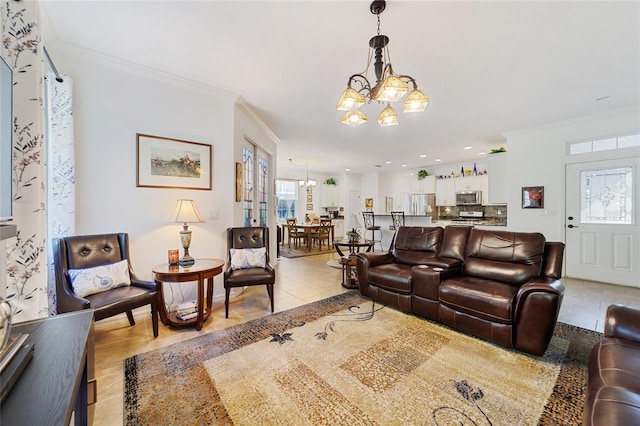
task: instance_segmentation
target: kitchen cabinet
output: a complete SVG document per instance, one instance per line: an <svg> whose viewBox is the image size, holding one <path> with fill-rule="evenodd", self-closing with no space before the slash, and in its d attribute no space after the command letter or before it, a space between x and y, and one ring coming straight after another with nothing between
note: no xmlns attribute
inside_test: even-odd
<svg viewBox="0 0 640 426"><path fill-rule="evenodd" d="M337 185L323 184L323 207L335 207L339 206L339 194Z"/></svg>
<svg viewBox="0 0 640 426"><path fill-rule="evenodd" d="M425 177L422 181L418 180L416 176L414 175L408 177L408 183L409 193L416 194L420 194L435 193L435 189L436 177L432 175Z"/></svg>
<svg viewBox="0 0 640 426"><path fill-rule="evenodd" d="M507 197L508 193L507 188L507 152L488 155L488 163L489 171L488 186L489 194L488 203L493 204L507 204Z"/></svg>
<svg viewBox="0 0 640 426"><path fill-rule="evenodd" d="M455 206L455 194L456 190L455 183L456 179L438 179L435 183L436 201L436 205L441 206Z"/></svg>
<svg viewBox="0 0 640 426"><path fill-rule="evenodd" d="M334 219L333 218L332 223L334 226L334 239L336 240L345 239L344 219Z"/></svg>

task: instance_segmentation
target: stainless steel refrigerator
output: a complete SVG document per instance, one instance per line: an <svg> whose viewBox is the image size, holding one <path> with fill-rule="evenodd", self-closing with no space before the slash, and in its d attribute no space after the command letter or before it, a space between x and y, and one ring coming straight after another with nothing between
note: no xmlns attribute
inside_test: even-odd
<svg viewBox="0 0 640 426"><path fill-rule="evenodd" d="M404 206L405 215L431 216L433 221L439 218L437 217L436 198L435 194L431 193L429 194L410 194L406 196Z"/></svg>

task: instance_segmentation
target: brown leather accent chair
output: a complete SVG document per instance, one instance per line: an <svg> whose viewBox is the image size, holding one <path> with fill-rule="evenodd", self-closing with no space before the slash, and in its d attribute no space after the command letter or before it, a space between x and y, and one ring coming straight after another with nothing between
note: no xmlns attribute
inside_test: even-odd
<svg viewBox="0 0 640 426"><path fill-rule="evenodd" d="M610 305L605 313L604 335L592 350L589 362L587 395L583 413L583 426L592 426L635 425L640 424L640 309L622 305Z"/></svg>
<svg viewBox="0 0 640 426"><path fill-rule="evenodd" d="M158 303L156 291L156 283L142 280L137 277L131 265L129 250L128 234L124 233L95 235L66 237L54 239L53 247L56 287L56 304L58 313L63 313L92 308L94 309L94 320L98 321L125 312L131 326L136 324L131 310L150 304L154 338L158 336ZM127 259L131 285L112 289L83 297L79 297L74 293L68 271L72 269L83 269L116 263Z"/></svg>
<svg viewBox="0 0 640 426"><path fill-rule="evenodd" d="M226 268L224 272L225 304L225 318L228 318L229 298L231 288L258 285L265 285L270 299L272 314L274 311L274 293L275 271L269 261L269 228L265 227L238 227L238 228L227 228L227 257ZM231 249L238 249L261 248L266 247L266 263L265 267L257 267L238 269L232 269L231 260Z"/></svg>

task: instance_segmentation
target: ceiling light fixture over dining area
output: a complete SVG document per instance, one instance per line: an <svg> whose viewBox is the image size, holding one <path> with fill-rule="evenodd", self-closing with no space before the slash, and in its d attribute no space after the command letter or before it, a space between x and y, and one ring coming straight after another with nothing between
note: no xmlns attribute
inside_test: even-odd
<svg viewBox="0 0 640 426"><path fill-rule="evenodd" d="M430 99L419 88L414 78L408 75L399 75L395 74L391 65L388 44L390 39L385 35L380 34L380 14L386 9L386 0L374 0L370 6L370 11L377 16L377 35L371 38L369 42L370 47L367 65L364 72L352 75L349 79L347 86L336 106L337 110L348 111L341 117L341 122L353 127L363 124L369 118L359 109L365 102L370 103L375 100L382 104L386 101L387 105L376 118L381 126L391 126L400 124L396 111L392 108L390 103L400 100L409 90L408 83L412 83L412 89L405 99L403 112L407 113L424 111ZM366 76L374 56L375 56L374 69L377 83L372 87ZM352 85L359 85L358 91Z"/></svg>
<svg viewBox="0 0 640 426"><path fill-rule="evenodd" d="M302 187L311 188L316 186L317 185L317 181L313 179L309 179L308 166L308 160L305 164L306 168L306 179L304 180L298 180L299 186ZM294 163L292 159L289 159L290 163L295 167L302 167L304 166L299 166Z"/></svg>

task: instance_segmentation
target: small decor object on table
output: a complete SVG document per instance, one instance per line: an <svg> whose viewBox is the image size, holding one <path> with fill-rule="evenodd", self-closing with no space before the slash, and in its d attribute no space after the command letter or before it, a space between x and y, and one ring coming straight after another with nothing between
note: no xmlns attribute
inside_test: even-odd
<svg viewBox="0 0 640 426"><path fill-rule="evenodd" d="M535 186L533 187L522 187L522 208L544 208L544 186Z"/></svg>
<svg viewBox="0 0 640 426"><path fill-rule="evenodd" d="M168 264L171 266L178 265L179 259L179 250L177 249L172 249L168 250Z"/></svg>
<svg viewBox="0 0 640 426"><path fill-rule="evenodd" d="M360 239L360 235L359 231L355 228L352 228L351 230L347 232L348 240L350 242L358 242Z"/></svg>

